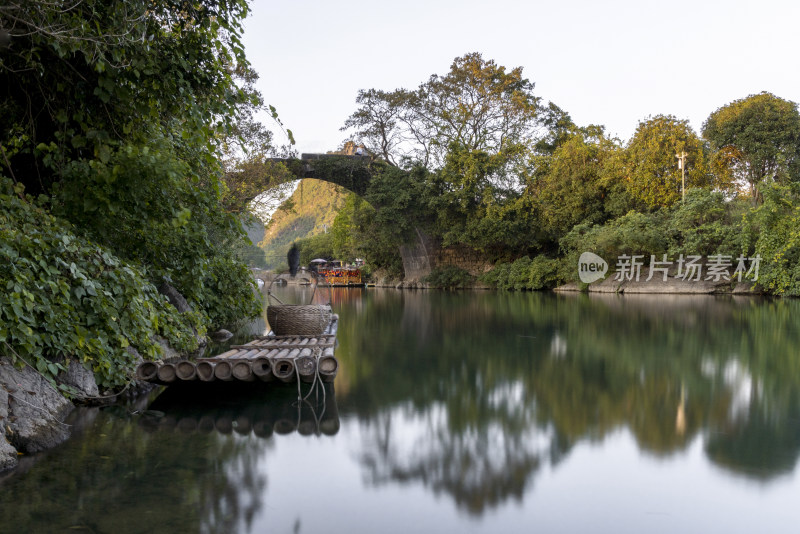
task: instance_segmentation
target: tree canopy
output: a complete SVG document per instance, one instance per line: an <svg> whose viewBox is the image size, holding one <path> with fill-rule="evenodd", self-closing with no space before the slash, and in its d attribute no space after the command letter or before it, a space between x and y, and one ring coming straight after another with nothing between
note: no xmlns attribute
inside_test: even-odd
<svg viewBox="0 0 800 534"><path fill-rule="evenodd" d="M154 309L169 315L156 288L169 281L193 304L196 314L194 327L231 325L259 312L251 275L235 255L245 240L240 221L222 202L223 143L242 130L251 110L263 103L248 81L253 78L241 41L241 21L249 12L246 0L163 0L77 0L71 3L12 0L0 6L0 181L5 191L14 191L22 206L14 211L4 202L0 218L7 229L25 223L29 234L43 234L52 245L45 249L13 232L3 234L3 262L34 265L75 284L84 265L103 271L103 263L131 276L117 277L103 287L93 286L89 298L76 287L70 295L55 294L32 270L24 294L53 316L69 316L78 335L57 343L46 321L16 332L0 331L3 347L52 362L89 342L88 331L106 331L115 333L90 351L96 373L102 371L107 386L124 380L125 365L109 367L108 354L129 365L131 360L119 356L128 344L138 346L148 358L159 354L143 332L158 333L157 323L180 324L180 319L153 316ZM136 339L112 323L130 309L136 310L130 321L140 325ZM58 250L73 240L82 244L72 254L66 273ZM134 295L125 284L150 284ZM31 223L37 210L44 214L40 229ZM4 321L18 318L3 306Z"/></svg>
<svg viewBox="0 0 800 534"><path fill-rule="evenodd" d="M682 198L682 172L679 168L676 153L685 152L687 155L685 163L685 174L686 188L706 186L711 185L711 177L703 143L690 127L687 120L679 120L673 116L657 115L640 123L633 137L626 147L624 161L625 183L631 194L651 208L671 205Z"/></svg>
<svg viewBox="0 0 800 534"><path fill-rule="evenodd" d="M720 160L731 168L736 178L748 185L755 203L759 197L756 185L765 180L783 183L800 179L800 114L795 103L779 98L766 91L730 103L718 109L710 115L703 125L703 135L719 153Z"/></svg>
<svg viewBox="0 0 800 534"><path fill-rule="evenodd" d="M458 146L465 150L501 153L513 150L514 146L526 142L534 136L540 101L533 93L534 84L523 77L521 67L509 70L491 60L486 60L478 53L469 53L454 60L446 75L433 75L415 90L400 89L390 92L373 89L359 91L357 99L358 109L346 120L344 129L355 129L354 136L366 143L369 149L392 163L400 163L403 159L426 166L438 167L444 164L451 146Z"/></svg>

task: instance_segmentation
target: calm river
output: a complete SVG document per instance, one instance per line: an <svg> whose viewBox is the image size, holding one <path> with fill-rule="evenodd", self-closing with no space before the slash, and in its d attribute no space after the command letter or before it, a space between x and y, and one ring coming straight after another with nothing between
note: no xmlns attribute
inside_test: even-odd
<svg viewBox="0 0 800 534"><path fill-rule="evenodd" d="M556 295L549 293L433 292L368 289L334 291L332 304L341 317L336 354L341 364L334 388L296 404L297 387L265 388L232 396L206 391L191 396L159 391L133 405L83 411L73 422L76 436L62 446L36 458L24 458L22 468L0 480L0 533L220 533L635 532L796 532L800 526L800 481L797 468L800 440L800 301L721 297Z"/></svg>

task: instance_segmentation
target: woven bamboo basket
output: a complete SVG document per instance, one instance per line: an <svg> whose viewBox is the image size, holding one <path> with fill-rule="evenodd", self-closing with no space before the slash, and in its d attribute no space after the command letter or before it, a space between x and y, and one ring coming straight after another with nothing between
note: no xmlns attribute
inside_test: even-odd
<svg viewBox="0 0 800 534"><path fill-rule="evenodd" d="M331 310L329 306L319 305L292 305L282 304L280 305L268 305L267 310L267 319L275 335L280 336L288 335L309 336L320 336L331 321Z"/></svg>

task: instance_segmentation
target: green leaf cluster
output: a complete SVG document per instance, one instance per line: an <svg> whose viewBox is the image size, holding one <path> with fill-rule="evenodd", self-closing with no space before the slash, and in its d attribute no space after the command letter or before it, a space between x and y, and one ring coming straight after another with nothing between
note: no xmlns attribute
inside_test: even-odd
<svg viewBox="0 0 800 534"><path fill-rule="evenodd" d="M555 287L563 279L559 272L560 264L558 260L539 255L533 258L526 256L509 263L499 263L490 271L482 275L478 280L492 287L507 290L537 290Z"/></svg>
<svg viewBox="0 0 800 534"><path fill-rule="evenodd" d="M485 283L512 289L543 287L576 276L572 268L581 252L592 251L609 259L623 254L662 255L760 255L772 258L764 269L766 289L777 294L796 294L797 195L791 190L800 179L800 114L796 104L767 93L748 96L717 109L704 124L701 138L685 120L663 113L642 120L627 143L607 136L602 125L579 126L553 102L545 105L533 93L533 83L522 77L522 68L508 69L473 53L456 58L445 75L433 75L415 90L400 89L390 92L372 89L359 92L356 112L344 123L373 153L402 168L379 169L372 163L372 182L363 197L378 210L355 225L344 220L336 239L342 249L359 250L375 267L398 266L400 245L418 243L422 233L442 246L465 246L481 253L486 261L499 263ZM749 195L753 211L741 200ZM540 261L532 276L530 262ZM760 208L761 194L770 196ZM774 183L791 189L774 189Z"/></svg>
<svg viewBox="0 0 800 534"><path fill-rule="evenodd" d="M771 184L763 184L760 189L763 196L763 204L747 213L744 219L742 238L761 258L758 283L772 293L785 296L800 296L800 187L796 184L787 185Z"/></svg>
<svg viewBox="0 0 800 534"><path fill-rule="evenodd" d="M779 98L766 91L730 103L714 111L703 125L703 134L718 153L718 157L723 164L732 170L735 177L748 185L754 202L758 200L757 185L764 180L785 183L800 179L800 114L795 103Z"/></svg>
<svg viewBox="0 0 800 534"><path fill-rule="evenodd" d="M205 318L196 312L178 313L147 279L144 273L134 265L120 259L107 249L76 234L74 228L50 215L30 199L17 194L10 180L0 177L0 263L6 266L0 274L0 354L15 359L19 357L52 380L65 368L66 358L75 357L93 371L102 389L120 386L127 382L135 362L134 352L126 349L133 346L145 359L158 359L161 349L152 336L161 335L177 350L190 351L197 348L197 334L203 335Z"/></svg>
<svg viewBox="0 0 800 534"><path fill-rule="evenodd" d="M445 289L458 289L471 287L474 283L476 278L465 270L455 266L444 266L435 268L429 275L423 278L422 282L427 284L431 287Z"/></svg>
<svg viewBox="0 0 800 534"><path fill-rule="evenodd" d="M2 283L10 289L2 302L4 350L35 362L37 369L75 356L92 368L104 387L123 383L134 359L124 347L135 346L147 359L159 355L152 335L164 335L178 350L191 350L207 325L226 326L259 312L252 276L235 256L246 241L239 222L222 203L222 140L237 133L237 125L261 99L244 80L253 79L241 41L241 22L248 10L246 0L152 1L146 0L87 0L68 5L57 2L11 2L0 11L0 25L10 36L0 60L0 169L17 187L13 191L3 177L3 197L20 199L3 203L3 261L13 267ZM166 280L185 296L197 313L181 316L153 289ZM37 199L36 206L18 196L23 191Z"/></svg>

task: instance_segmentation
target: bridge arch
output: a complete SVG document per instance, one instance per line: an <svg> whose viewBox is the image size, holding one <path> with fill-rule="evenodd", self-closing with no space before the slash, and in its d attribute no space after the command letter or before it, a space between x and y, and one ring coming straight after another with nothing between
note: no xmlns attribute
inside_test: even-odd
<svg viewBox="0 0 800 534"><path fill-rule="evenodd" d="M271 161L283 163L295 178L299 179L310 178L328 182L342 187L364 198L369 188L373 174L373 165L378 164L370 155L310 154L302 154L301 158L273 159Z"/></svg>
<svg viewBox="0 0 800 534"><path fill-rule="evenodd" d="M378 210L382 207L370 202L368 193L375 172L380 172L382 166L389 165L382 161L377 161L370 155L332 154L313 154L303 153L300 158L274 159L270 161L283 163L295 178L300 179L310 178L331 183L353 192ZM430 273L432 268L438 264L438 253L441 247L437 242L426 235L419 229L415 229L415 235L411 242L400 247L400 254L406 279L418 280Z"/></svg>

